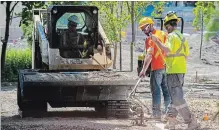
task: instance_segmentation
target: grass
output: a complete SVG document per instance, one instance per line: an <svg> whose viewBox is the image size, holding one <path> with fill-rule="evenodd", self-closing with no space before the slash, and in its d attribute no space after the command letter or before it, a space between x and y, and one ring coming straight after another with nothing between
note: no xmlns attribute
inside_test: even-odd
<svg viewBox="0 0 219 130"><path fill-rule="evenodd" d="M21 69L27 69L31 68L32 54L31 50L29 49L11 49L7 50L6 54L5 67L3 72L2 73L2 81L16 81L18 76L18 70Z"/></svg>

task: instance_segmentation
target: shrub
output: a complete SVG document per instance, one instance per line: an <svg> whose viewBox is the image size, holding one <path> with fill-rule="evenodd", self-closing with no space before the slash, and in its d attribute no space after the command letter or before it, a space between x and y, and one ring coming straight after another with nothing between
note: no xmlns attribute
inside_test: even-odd
<svg viewBox="0 0 219 130"><path fill-rule="evenodd" d="M27 69L31 68L32 54L31 50L29 49L9 49L8 51L7 49L6 56L5 67L3 72L2 73L2 81L16 81L18 76L18 70L21 69Z"/></svg>

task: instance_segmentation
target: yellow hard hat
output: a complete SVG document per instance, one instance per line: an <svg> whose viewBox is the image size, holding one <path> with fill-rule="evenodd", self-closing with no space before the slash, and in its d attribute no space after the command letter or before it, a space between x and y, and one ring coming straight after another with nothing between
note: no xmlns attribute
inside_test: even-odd
<svg viewBox="0 0 219 130"><path fill-rule="evenodd" d="M178 23L180 20L177 16L175 12L173 11L169 11L164 19L164 25L168 22L172 20L177 20Z"/></svg>
<svg viewBox="0 0 219 130"><path fill-rule="evenodd" d="M146 25L149 24L154 24L154 22L151 18L147 17L145 17L141 19L139 23L139 28L141 28Z"/></svg>

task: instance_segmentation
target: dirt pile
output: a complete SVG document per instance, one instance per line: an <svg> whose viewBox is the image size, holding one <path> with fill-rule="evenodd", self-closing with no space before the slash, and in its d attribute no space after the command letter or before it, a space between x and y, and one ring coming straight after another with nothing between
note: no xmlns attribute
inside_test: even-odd
<svg viewBox="0 0 219 130"><path fill-rule="evenodd" d="M201 63L212 65L219 65L218 63L219 61L218 56L219 58L219 45L210 40L209 41L203 40L202 47L202 53L201 57L202 59ZM193 62L201 61L199 60L200 52L201 36L200 34L193 34L188 37L187 38L189 43L190 49L190 54L191 52L190 56L192 60L190 61Z"/></svg>
<svg viewBox="0 0 219 130"><path fill-rule="evenodd" d="M120 72L108 71L95 71L91 72L78 72L54 73L39 73L24 75L24 81L42 81L40 82L47 81L55 81L53 82L60 81L64 82L71 81L119 81L132 80L136 80L137 78L137 76L129 76L128 77L129 73Z"/></svg>

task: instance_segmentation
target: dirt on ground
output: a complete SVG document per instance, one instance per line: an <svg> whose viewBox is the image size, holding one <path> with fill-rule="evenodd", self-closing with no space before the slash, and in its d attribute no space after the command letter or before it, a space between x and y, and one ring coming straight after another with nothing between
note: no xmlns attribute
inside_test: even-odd
<svg viewBox="0 0 219 130"><path fill-rule="evenodd" d="M54 112L54 115L50 117L36 118L20 118L18 113L17 96L17 83L3 83L1 89L1 129L4 130L162 130L162 123L154 121L149 121L144 124L147 126L133 126L131 120L127 119L118 119L112 118L108 119L104 118L99 118L93 108L68 108L56 109L49 107L48 110ZM191 111L195 116L201 124L200 130L219 130L219 119L217 118L213 120L215 115L218 110L217 104L219 103L219 68L218 64L219 58L219 49L218 45L212 42L203 43L202 61L199 57L199 47L200 43L198 39L200 39L200 34L194 34L187 37L189 41L190 49L190 56L188 59L187 65L188 71L185 78L185 83L184 90L187 102ZM149 79L148 76L145 80L145 84L139 87L138 91L145 91L145 93L138 95L145 104L151 111L151 96L149 84ZM123 54L122 63L122 71L130 71L130 46L125 43L122 47L122 56ZM134 64L133 68L133 72L127 72L126 76L129 76L129 78L137 77L137 56L142 53L138 52L134 52L133 62ZM72 111L75 110L71 114L72 116L63 117L56 113L56 111ZM186 129L186 125L183 122L181 116L177 116L180 123L177 127L178 130L182 130ZM209 117L209 121L204 121L203 118L206 113ZM117 64L117 68L119 71L119 50L118 52ZM80 112L83 110L84 112Z"/></svg>
<svg viewBox="0 0 219 130"><path fill-rule="evenodd" d="M2 130L146 130L144 129L153 130L158 130L162 129L158 127L160 122L152 121L145 122L146 126L133 126L131 120L125 119L118 119L112 118L108 119L104 118L99 118L93 108L68 108L56 109L49 107L48 110L49 112L53 112L53 116L46 117L42 118L30 118L32 117L20 118L18 111L17 101L16 94L16 85L2 87L1 96L2 105L1 112L1 120ZM218 121L217 117L213 122L213 119L218 109L217 107L218 99L219 94L215 97L199 92L199 95L202 95L202 98L196 97L193 93L198 93L197 88L192 94L191 92L186 99L190 108L192 112L197 118L201 124L201 130L206 130L210 129L215 130L219 129ZM146 104L149 109L151 109L151 97L150 93L149 93L139 95L142 101ZM186 129L186 126L181 119L180 115L178 119L181 124L176 126L180 129ZM72 117L66 116L59 116L59 111L64 112L74 111L71 113ZM209 116L209 121L203 121L203 117L206 112ZM211 94L213 95L217 93Z"/></svg>

